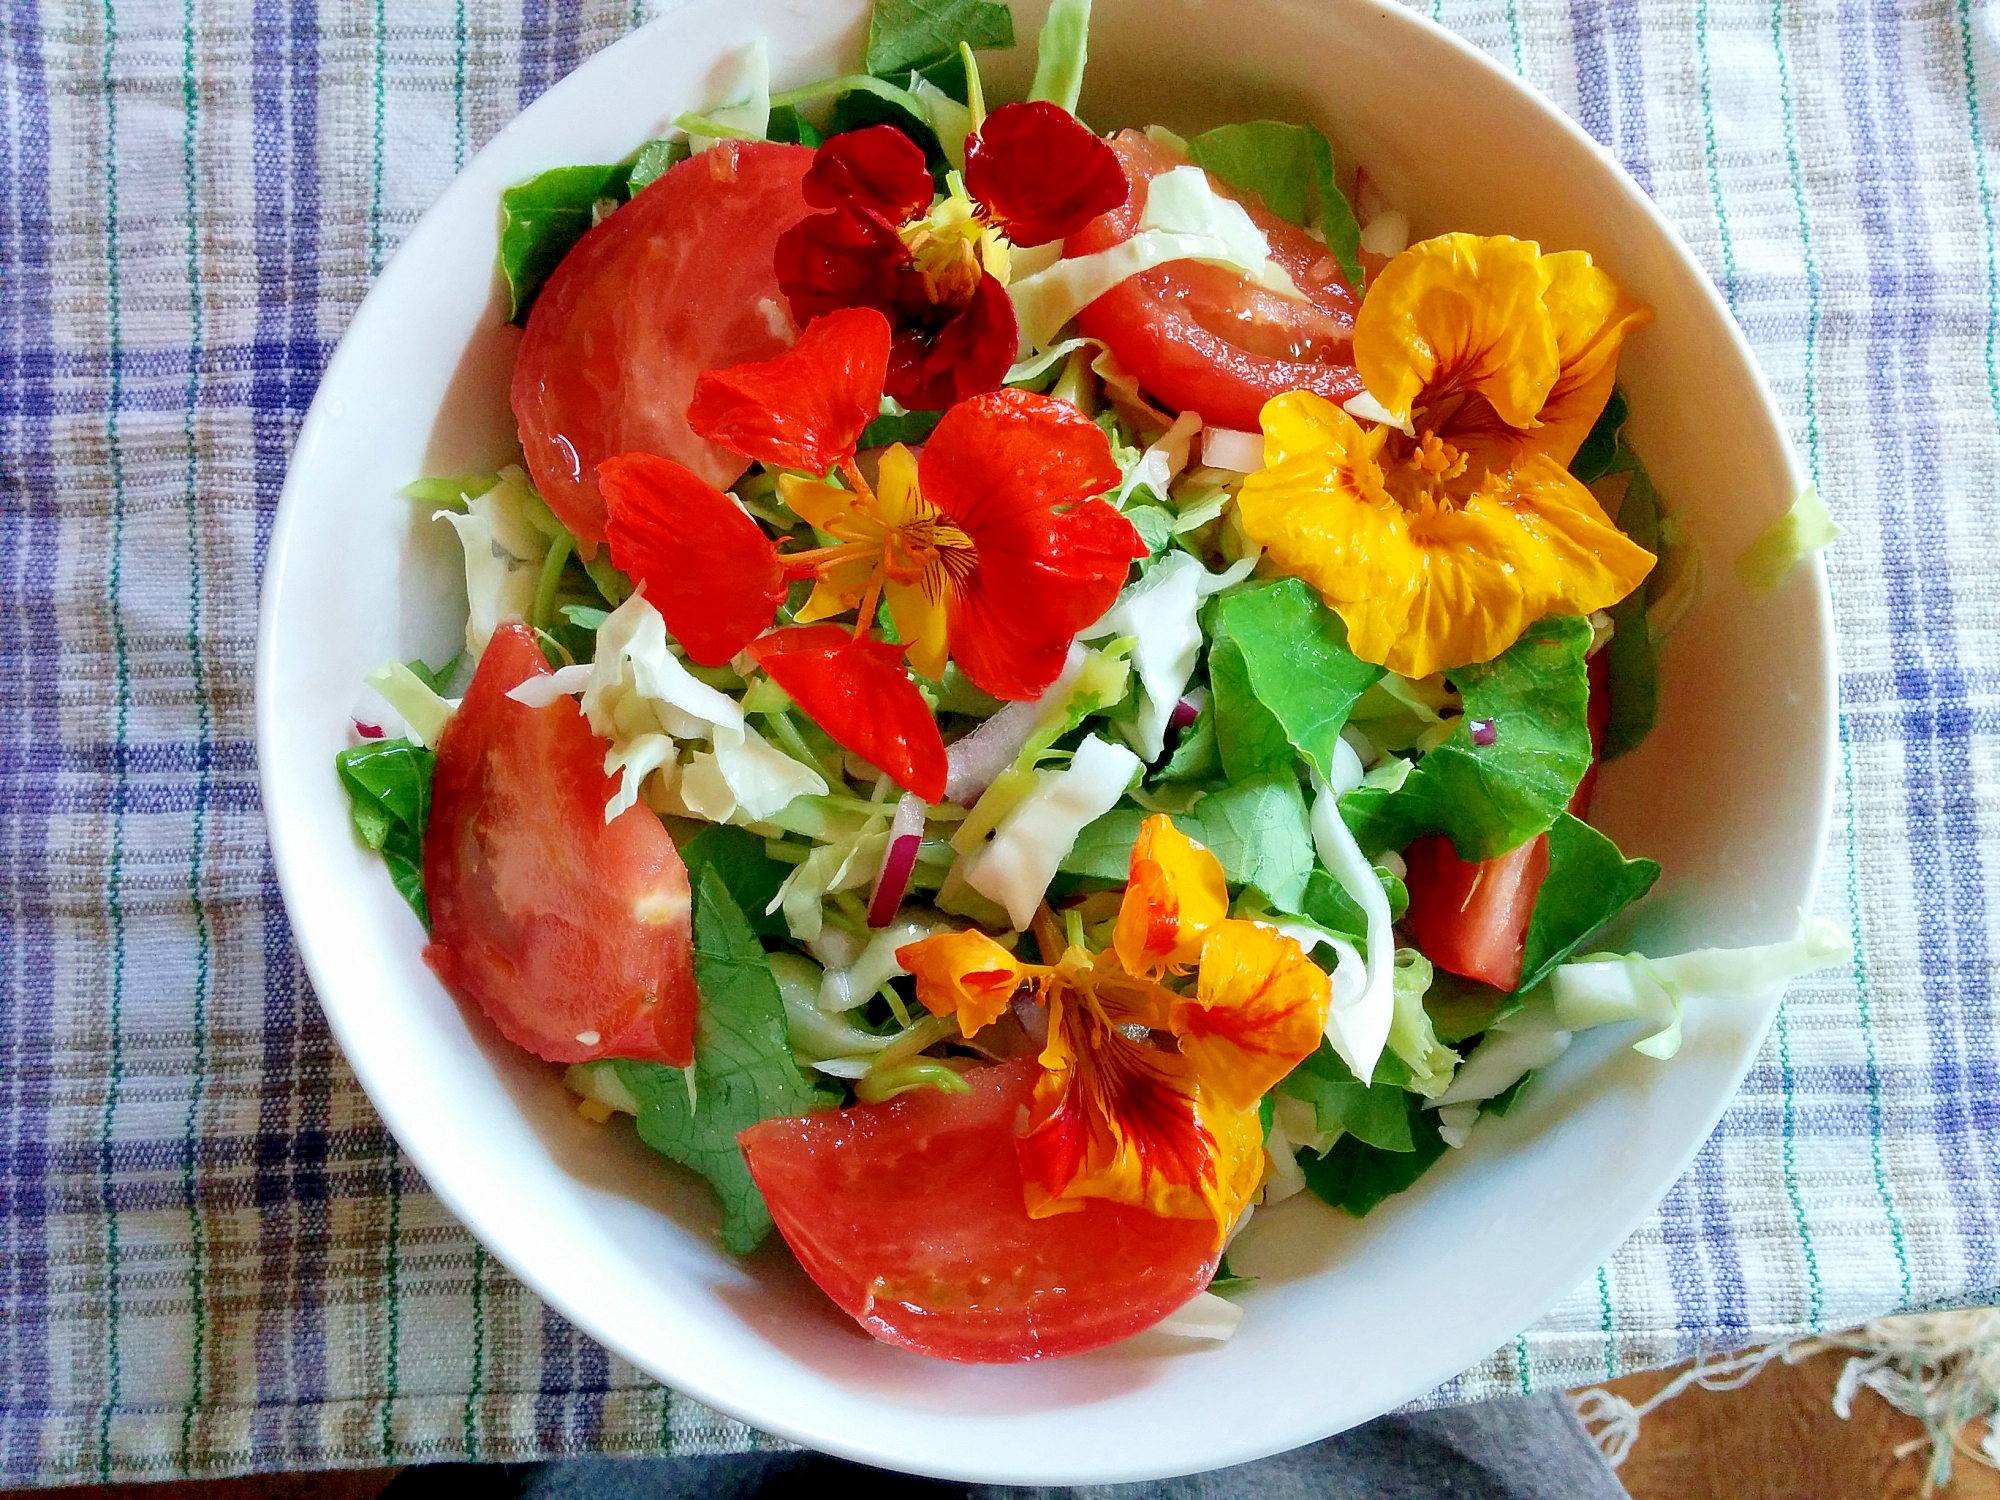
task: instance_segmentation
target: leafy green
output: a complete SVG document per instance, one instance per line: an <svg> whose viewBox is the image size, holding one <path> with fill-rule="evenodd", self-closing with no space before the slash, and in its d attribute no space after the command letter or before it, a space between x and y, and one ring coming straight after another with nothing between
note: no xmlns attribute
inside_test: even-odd
<svg viewBox="0 0 2000 1500"><path fill-rule="evenodd" d="M781 996L762 947L737 904L721 872L709 864L694 879L694 968L701 999L691 1071L622 1059L615 1064L620 1079L639 1104L638 1133L648 1145L708 1178L725 1210L724 1242L734 1254L748 1254L772 1228L768 1208L750 1175L736 1141L737 1133L765 1119L801 1114L825 1101L802 1077L792 1057Z"/></svg>
<svg viewBox="0 0 2000 1500"><path fill-rule="evenodd" d="M1448 740L1425 754L1396 792L1364 785L1341 799L1341 814L1364 850L1401 849L1422 833L1446 832L1463 860L1476 861L1497 857L1547 829L1565 809L1592 758L1586 718L1588 688L1584 661L1593 631L1581 617L1552 616L1531 627L1513 647L1492 662L1458 669L1452 675L1464 699L1464 718ZM1473 744L1469 725L1491 720L1496 736L1492 745Z"/></svg>
<svg viewBox="0 0 2000 1500"><path fill-rule="evenodd" d="M1190 159L1232 187L1257 193L1271 212L1293 224L1317 226L1351 288L1358 290L1363 282L1359 257L1359 227L1349 204L1339 189L1331 146L1323 134L1312 127L1265 120L1226 125L1194 137L1188 144Z"/></svg>
<svg viewBox="0 0 2000 1500"><path fill-rule="evenodd" d="M1078 100L1087 59L1087 47L1091 0L1052 0L1037 43L1037 67L1028 96L1029 101L1049 101L1074 114Z"/></svg>
<svg viewBox="0 0 2000 1500"><path fill-rule="evenodd" d="M1387 1044L1392 1054L1405 1065L1410 1076L1405 1086L1431 1099L1445 1093L1460 1060L1456 1053L1440 1042L1423 1001L1435 977L1432 963L1414 948L1397 949L1393 977L1394 1012Z"/></svg>
<svg viewBox="0 0 2000 1500"><path fill-rule="evenodd" d="M509 318L522 323L540 287L570 249L593 226L595 205L601 200L624 201L631 168L625 164L568 166L551 169L502 192L502 228L499 256L510 295Z"/></svg>
<svg viewBox="0 0 2000 1500"><path fill-rule="evenodd" d="M1381 1150L1402 1153L1417 1149L1403 1090L1386 1083L1370 1086L1359 1082L1324 1037L1316 1051L1305 1059L1277 1086L1280 1092L1314 1105L1317 1128L1325 1133L1345 1132Z"/></svg>
<svg viewBox="0 0 2000 1500"><path fill-rule="evenodd" d="M1174 533L1175 515L1162 506L1150 504L1136 504L1122 512L1148 547L1150 553L1158 554L1168 546Z"/></svg>
<svg viewBox="0 0 2000 1500"><path fill-rule="evenodd" d="M1315 868L1308 877L1297 904L1289 910L1320 927L1348 938L1358 946L1366 942L1366 919L1360 907L1325 869ZM1408 892L1404 881L1378 866L1375 871L1387 895L1392 922L1400 919L1408 904Z"/></svg>
<svg viewBox="0 0 2000 1500"><path fill-rule="evenodd" d="M815 148L824 142L824 134L792 106L784 105L772 109L766 133L767 138L773 141L795 143Z"/></svg>
<svg viewBox="0 0 2000 1500"><path fill-rule="evenodd" d="M906 411L877 417L865 427L857 446L862 449L884 447L894 443L915 444L926 441L944 414L940 411Z"/></svg>
<svg viewBox="0 0 2000 1500"><path fill-rule="evenodd" d="M1243 1290L1256 1283L1259 1278L1236 1274L1230 1269L1226 1254L1219 1258L1215 1274L1207 1289L1211 1294L1227 1296Z"/></svg>
<svg viewBox="0 0 2000 1500"><path fill-rule="evenodd" d="M723 824L705 824L680 850L692 887L704 870L714 869L752 929L761 936L785 938L789 934L782 913L766 915L766 908L772 904L782 883L793 867L768 857L763 840L740 827Z"/></svg>
<svg viewBox="0 0 2000 1500"><path fill-rule="evenodd" d="M1482 1113L1503 1117L1511 1113L1518 1104L1531 1079L1536 1075L1531 1069L1500 1093L1481 1105Z"/></svg>
<svg viewBox="0 0 2000 1500"><path fill-rule="evenodd" d="M1425 1101L1416 1094L1398 1094L1405 1107L1413 1148L1403 1151L1384 1150L1351 1133L1340 1137L1323 1158L1304 1151L1298 1159L1310 1190L1327 1203L1357 1217L1365 1216L1386 1198L1409 1187L1443 1155L1447 1148L1439 1131L1436 1112L1424 1108Z"/></svg>
<svg viewBox="0 0 2000 1500"><path fill-rule="evenodd" d="M864 64L870 74L891 75L924 67L956 53L961 41L975 49L1002 49L1014 46L1013 16L1007 5L996 0L876 0L871 16Z"/></svg>
<svg viewBox="0 0 2000 1500"><path fill-rule="evenodd" d="M433 668L420 659L413 659L405 664L413 675L434 693L442 694L456 673L460 659L460 655L455 655L441 666Z"/></svg>
<svg viewBox="0 0 2000 1500"><path fill-rule="evenodd" d="M1153 779L1156 783L1193 782L1208 779L1221 771L1212 698L1202 705L1193 724L1185 729L1166 763Z"/></svg>
<svg viewBox="0 0 2000 1500"><path fill-rule="evenodd" d="M1628 407L1622 392L1614 388L1591 430L1571 460L1570 473L1585 485L1593 484L1608 475L1632 466L1635 460L1622 441L1622 430L1628 415Z"/></svg>
<svg viewBox="0 0 2000 1500"><path fill-rule="evenodd" d="M422 841L428 818L435 753L404 738L371 742L336 753L336 768L350 799L350 814L356 833L367 846L381 853L397 888L428 929L429 917L422 881Z"/></svg>
<svg viewBox="0 0 2000 1500"><path fill-rule="evenodd" d="M1441 1041L1454 1046L1482 1033L1495 1023L1522 1009L1522 1000L1490 986L1437 969L1424 1001L1425 1009Z"/></svg>
<svg viewBox="0 0 2000 1500"><path fill-rule="evenodd" d="M501 481L498 474L489 473L459 477L431 477L418 479L405 486L399 493L406 498L460 512L466 511L468 501L494 488Z"/></svg>
<svg viewBox="0 0 2000 1500"><path fill-rule="evenodd" d="M1384 674L1382 667L1362 662L1348 649L1345 625L1305 582L1295 578L1220 596L1213 615L1240 655L1249 687L1292 744L1323 778L1333 776L1335 747L1355 700Z"/></svg>
<svg viewBox="0 0 2000 1500"><path fill-rule="evenodd" d="M1647 580L1609 610L1615 633L1605 647L1605 691L1608 698L1609 714L1600 755L1606 761L1634 749L1654 727L1657 709L1656 658L1648 627L1647 610L1655 568ZM1657 496L1643 468L1633 468L1617 518L1620 528L1635 542L1656 554L1659 548Z"/></svg>
<svg viewBox="0 0 2000 1500"><path fill-rule="evenodd" d="M688 142L684 139L657 139L649 142L639 150L630 167L626 186L628 195L635 196L667 172L671 167L688 158L690 151Z"/></svg>
<svg viewBox="0 0 2000 1500"><path fill-rule="evenodd" d="M1211 693L1210 703L1220 761L1225 775L1233 781L1264 773L1289 771L1294 762L1294 749L1283 725L1255 693L1244 652L1228 633L1216 608L1210 608L1208 662Z"/></svg>
<svg viewBox="0 0 2000 1500"><path fill-rule="evenodd" d="M925 152L927 168L938 178L949 166L940 140L919 103L900 90L893 91L901 97L890 97L877 89L857 87L837 97L830 115L826 132L828 136L840 135L878 124L890 124L909 137Z"/></svg>
<svg viewBox="0 0 2000 1500"><path fill-rule="evenodd" d="M1294 911L1313 869L1314 853L1306 805L1295 777L1288 775L1256 777L1230 786L1203 799L1192 811L1173 815L1177 828L1214 851L1231 885L1256 885L1279 909ZM1129 871L1131 852L1146 811L1121 806L1086 827L1059 868L1068 875L1123 882Z"/></svg>

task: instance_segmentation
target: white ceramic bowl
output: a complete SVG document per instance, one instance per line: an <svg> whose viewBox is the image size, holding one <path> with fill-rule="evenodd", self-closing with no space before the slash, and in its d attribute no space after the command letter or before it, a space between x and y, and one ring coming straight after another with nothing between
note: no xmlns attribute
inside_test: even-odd
<svg viewBox="0 0 2000 1500"><path fill-rule="evenodd" d="M374 856L356 844L332 766L361 677L386 658L450 656L463 620L454 536L395 493L412 476L492 468L513 450L506 390L514 340L493 290L497 194L546 166L617 159L710 95L722 59L762 35L781 87L852 67L866 30L865 1L703 0L685 5L587 62L496 137L425 216L365 302L329 367L299 442L269 549L257 689L263 788L276 864L301 950L333 1030L378 1110L438 1195L502 1262L586 1332L677 1389L798 1442L900 1470L1012 1483L1103 1482L1202 1470L1302 1445L1418 1397L1511 1339L1608 1256L1685 1168L1745 1072L1778 1001L1693 1010L1682 1055L1665 1066L1631 1054L1617 1036L1589 1035L1540 1081L1518 1114L1488 1123L1414 1189L1359 1223L1301 1199L1256 1220L1231 1259L1260 1278L1233 1343L1180 1348L1153 1334L1082 1358L1013 1367L953 1367L872 1342L818 1293L776 1241L743 1263L719 1249L707 1188L615 1130L579 1121L554 1069L508 1047L451 1002L419 960L422 934ZM1182 131L1258 116L1314 120L1410 214L1418 231L1506 232L1592 253L1660 316L1624 355L1633 440L1710 563L1707 593L1667 648L1659 729L1602 778L1599 819L1627 850L1658 857L1667 873L1628 927L1653 952L1783 938L1811 899L1829 817L1834 717L1833 649L1823 572L1802 568L1768 604L1752 605L1726 565L1794 497L1802 479L1750 352L1688 252L1628 176L1565 117L1459 40L1398 6L1369 0L1099 0L1082 112L1099 129L1158 120ZM985 60L990 97L1019 96L1033 63L1029 45ZM1020 0L1018 34L1033 39L1041 6Z"/></svg>

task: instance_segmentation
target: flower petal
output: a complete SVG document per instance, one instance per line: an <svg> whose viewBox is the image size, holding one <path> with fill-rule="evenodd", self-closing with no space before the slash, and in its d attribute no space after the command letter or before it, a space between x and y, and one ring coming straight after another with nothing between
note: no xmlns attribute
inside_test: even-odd
<svg viewBox="0 0 2000 1500"><path fill-rule="evenodd" d="M948 763L935 718L903 666L903 648L875 640L857 641L841 626L814 625L786 629L761 637L746 648L751 656L831 738L886 773L899 785L932 803L942 801Z"/></svg>
<svg viewBox="0 0 2000 1500"><path fill-rule="evenodd" d="M914 977L918 997L934 1015L958 1015L961 1035L969 1038L1004 1014L1015 994L1030 976L1031 968L982 931L969 930L935 935L896 949L897 962Z"/></svg>
<svg viewBox="0 0 2000 1500"><path fill-rule="evenodd" d="M892 225L860 209L843 206L829 212L806 216L779 236L774 253L774 275L800 325L838 309L856 306L873 306L892 318L905 277L911 273L909 252Z"/></svg>
<svg viewBox="0 0 2000 1500"><path fill-rule="evenodd" d="M695 433L747 457L769 465L824 474L853 453L862 431L878 414L891 341L888 320L872 307L842 308L814 319L793 346L769 360L701 373L686 418Z"/></svg>
<svg viewBox="0 0 2000 1500"><path fill-rule="evenodd" d="M1017 246L1036 246L1076 233L1094 218L1123 206L1131 190L1124 171L1111 147L1058 105L1039 102L1004 104L994 110L966 144L965 187Z"/></svg>
<svg viewBox="0 0 2000 1500"><path fill-rule="evenodd" d="M1539 413L1540 427L1530 434L1533 449L1567 468L1603 409L1615 381L1617 362L1625 337L1652 322L1654 310L1631 299L1585 252L1571 251L1542 256L1545 301L1557 340L1560 372Z"/></svg>
<svg viewBox="0 0 2000 1500"><path fill-rule="evenodd" d="M973 539L977 566L953 588L949 600L951 653L972 682L996 696L1022 700L1039 694L1059 674L1074 633L1102 615L1116 599L1133 561L1147 552L1131 523L1095 496L1117 484L1118 472L1102 430L1068 403L1010 390L979 397L949 411L926 445L921 462L923 495Z"/></svg>
<svg viewBox="0 0 2000 1500"><path fill-rule="evenodd" d="M1451 395L1483 397L1503 422L1520 429L1532 426L1558 376L1558 345L1545 305L1539 246L1531 241L1457 233L1421 242L1394 258L1369 287L1355 322L1354 358L1369 395L1397 417L1409 417L1413 408Z"/></svg>
<svg viewBox="0 0 2000 1500"><path fill-rule="evenodd" d="M922 149L894 125L880 124L832 136L819 147L801 185L804 198L811 206L828 209L850 206L877 214L893 226L918 215L931 205L936 190Z"/></svg>
<svg viewBox="0 0 2000 1500"><path fill-rule="evenodd" d="M788 507L814 527L846 541L876 540L881 530L863 508L856 493L837 485L788 474L781 475L778 482L780 494Z"/></svg>
<svg viewBox="0 0 2000 1500"><path fill-rule="evenodd" d="M1238 1197L1242 1170L1233 1158L1241 1153L1232 1121L1224 1120L1221 1140L1201 1107L1193 1068L1184 1056L1129 1037L1112 1025L1092 996L1061 984L1049 990L1049 1040L1039 1059L1045 1072L1037 1082L1028 1130L1017 1143L1030 1216L1043 1217L1064 1211L1069 1201L1093 1196L1142 1206L1163 1217L1216 1218L1219 1234L1227 1230L1257 1179ZM1260 1129L1250 1156L1261 1157Z"/></svg>
<svg viewBox="0 0 2000 1500"><path fill-rule="evenodd" d="M1296 940L1261 924L1229 919L1214 925L1203 948L1195 996L1176 1001L1169 1016L1169 1028L1179 1040L1181 1054L1191 1060L1203 1086L1226 1109L1254 1109L1257 1101L1317 1048L1326 1023L1331 996L1330 978L1304 954Z"/></svg>
<svg viewBox="0 0 2000 1500"><path fill-rule="evenodd" d="M607 508L606 534L613 562L636 581L693 660L707 667L726 663L769 626L787 591L774 545L756 522L730 498L677 462L647 453L625 453L602 462L596 471Z"/></svg>
<svg viewBox="0 0 2000 1500"><path fill-rule="evenodd" d="M984 272L969 301L961 306L931 305L921 291L921 278L910 272L898 283L892 316L896 326L886 385L888 395L910 410L941 410L969 397L1000 389L1017 351L1017 331L1013 303L1006 290L990 272Z"/></svg>
<svg viewBox="0 0 2000 1500"><path fill-rule="evenodd" d="M1113 947L1126 972L1153 979L1166 969L1183 970L1200 959L1207 932L1227 915L1228 897L1224 871L1214 855L1179 831L1167 815L1153 815L1143 822L1131 856L1129 880L1114 929Z"/></svg>

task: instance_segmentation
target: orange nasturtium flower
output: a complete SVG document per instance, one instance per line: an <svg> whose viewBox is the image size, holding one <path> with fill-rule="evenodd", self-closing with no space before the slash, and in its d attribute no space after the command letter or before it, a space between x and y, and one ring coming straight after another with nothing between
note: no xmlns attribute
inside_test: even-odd
<svg viewBox="0 0 2000 1500"><path fill-rule="evenodd" d="M1390 421L1365 422L1309 392L1276 397L1262 409L1266 467L1246 480L1239 499L1242 526L1279 570L1311 582L1348 626L1350 648L1362 658L1410 678L1494 658L1536 620L1551 613L1585 614L1616 603L1644 579L1654 558L1619 532L1591 494L1566 469L1609 396L1623 339L1651 319L1652 310L1631 300L1583 251L1543 254L1533 241L1451 233L1414 245L1390 262L1368 289L1355 323L1354 356L1368 394Z"/></svg>
<svg viewBox="0 0 2000 1500"><path fill-rule="evenodd" d="M1145 821L1109 950L1094 954L1073 945L1053 964L1029 964L976 930L938 935L898 949L898 961L915 977L919 996L935 1015L956 1015L966 1037L998 1018L1021 987L1031 985L1048 1008L1048 1032L1031 1113L1018 1144L1028 1213L1038 1218L1070 1210L1091 1196L1142 1206L1163 1217L1212 1218L1225 1237L1262 1181L1264 1157L1257 1101L1319 1045L1331 994L1328 978L1291 939L1266 926L1227 917L1223 871L1214 856L1158 815ZM1186 994L1160 981L1159 973L1194 967L1196 979Z"/></svg>

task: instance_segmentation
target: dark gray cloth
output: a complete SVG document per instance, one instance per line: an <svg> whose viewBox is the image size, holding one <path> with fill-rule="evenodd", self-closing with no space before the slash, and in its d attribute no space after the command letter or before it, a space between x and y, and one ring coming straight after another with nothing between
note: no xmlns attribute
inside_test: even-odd
<svg viewBox="0 0 2000 1500"><path fill-rule="evenodd" d="M1104 1486L1024 1488L932 1480L888 1473L811 1452L647 1459L585 1458L518 1467L447 1465L408 1469L387 1491L383 1500L488 1500L802 1500L852 1493L878 1500L1386 1500L1623 1500L1626 1491L1564 1400L1553 1394L1388 1416L1328 1439L1269 1459L1177 1479Z"/></svg>

